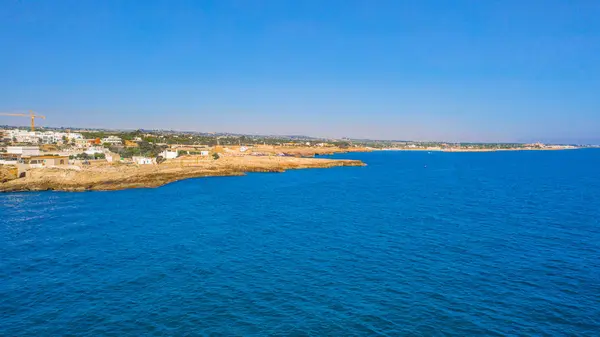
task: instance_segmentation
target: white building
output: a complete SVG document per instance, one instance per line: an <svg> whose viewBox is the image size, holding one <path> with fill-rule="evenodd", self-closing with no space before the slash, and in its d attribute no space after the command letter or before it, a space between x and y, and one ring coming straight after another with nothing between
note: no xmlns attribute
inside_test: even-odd
<svg viewBox="0 0 600 337"><path fill-rule="evenodd" d="M178 150L166 149L159 155L161 156L165 159L173 159L177 158L178 154Z"/></svg>
<svg viewBox="0 0 600 337"><path fill-rule="evenodd" d="M7 149L7 153L12 154L17 154L23 156L36 156L40 155L40 152L39 147L35 146L8 146Z"/></svg>
<svg viewBox="0 0 600 337"><path fill-rule="evenodd" d="M67 133L66 136L68 140L71 140L84 139L83 135L79 133Z"/></svg>
<svg viewBox="0 0 600 337"><path fill-rule="evenodd" d="M200 155L203 156L207 156L209 155L209 151L203 150L204 151L200 151Z"/></svg>
<svg viewBox="0 0 600 337"><path fill-rule="evenodd" d="M122 139L116 136L109 136L100 140L103 143L108 143L112 145L118 145L122 144Z"/></svg>
<svg viewBox="0 0 600 337"><path fill-rule="evenodd" d="M89 147L88 149L83 152L89 155L93 155L97 154L104 153L104 148L100 147Z"/></svg>
<svg viewBox="0 0 600 337"><path fill-rule="evenodd" d="M133 162L139 165L145 165L154 164L154 160L152 158L137 156L133 156L132 158Z"/></svg>
<svg viewBox="0 0 600 337"><path fill-rule="evenodd" d="M76 133L71 133L48 131L44 132L36 131L31 131L16 129L12 130L7 130L5 133L5 137L9 139L14 140L21 143L41 143L48 144L61 142L65 137L67 140L83 138L82 134Z"/></svg>
<svg viewBox="0 0 600 337"><path fill-rule="evenodd" d="M9 130L5 133L7 138L8 138L14 141L22 143L39 143L38 138L35 132L28 131L15 129L16 130Z"/></svg>

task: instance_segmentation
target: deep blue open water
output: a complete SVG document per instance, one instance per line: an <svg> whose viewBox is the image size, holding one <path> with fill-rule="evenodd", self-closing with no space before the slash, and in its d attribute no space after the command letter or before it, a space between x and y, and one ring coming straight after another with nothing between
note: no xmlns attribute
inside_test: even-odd
<svg viewBox="0 0 600 337"><path fill-rule="evenodd" d="M251 174L245 177L210 178L181 181L160 188L107 192L69 193L53 192L0 194L0 336L480 336L600 336L600 150L480 153L383 152L339 155L364 160L369 166L291 171L281 174Z"/></svg>

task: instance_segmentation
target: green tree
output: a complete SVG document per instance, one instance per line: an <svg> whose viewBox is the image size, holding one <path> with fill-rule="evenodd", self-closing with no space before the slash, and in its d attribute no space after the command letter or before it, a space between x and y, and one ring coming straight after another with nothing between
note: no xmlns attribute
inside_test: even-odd
<svg viewBox="0 0 600 337"><path fill-rule="evenodd" d="M85 160L90 159L90 156L86 153L80 153L75 156L75 159L81 160Z"/></svg>

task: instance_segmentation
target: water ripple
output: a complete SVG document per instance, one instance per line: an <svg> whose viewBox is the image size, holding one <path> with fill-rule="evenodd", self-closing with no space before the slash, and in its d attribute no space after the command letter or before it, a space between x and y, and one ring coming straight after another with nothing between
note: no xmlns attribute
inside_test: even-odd
<svg viewBox="0 0 600 337"><path fill-rule="evenodd" d="M600 164L600 151L561 151L538 153L377 153L344 155L366 161L368 167L293 171L282 174L251 174L246 177L186 180L155 189L97 193L20 193L0 195L0 336L104 335L193 336L530 336L594 336L600 329L600 178L594 168Z"/></svg>

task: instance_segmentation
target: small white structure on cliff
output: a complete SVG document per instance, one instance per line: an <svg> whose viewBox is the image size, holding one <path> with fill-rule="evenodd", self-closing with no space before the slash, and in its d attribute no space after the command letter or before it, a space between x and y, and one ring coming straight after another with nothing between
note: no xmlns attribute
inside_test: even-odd
<svg viewBox="0 0 600 337"><path fill-rule="evenodd" d="M161 156L165 159L173 159L177 158L178 154L178 151L176 150L166 149L159 155Z"/></svg>
<svg viewBox="0 0 600 337"><path fill-rule="evenodd" d="M154 160L151 158L139 156L133 156L132 158L133 162L139 165L147 165L154 164Z"/></svg>

